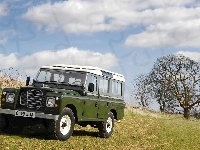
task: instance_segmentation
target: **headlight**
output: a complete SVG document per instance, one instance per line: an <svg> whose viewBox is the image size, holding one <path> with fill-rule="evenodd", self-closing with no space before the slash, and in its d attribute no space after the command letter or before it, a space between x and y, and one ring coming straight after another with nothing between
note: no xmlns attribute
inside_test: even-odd
<svg viewBox="0 0 200 150"><path fill-rule="evenodd" d="M46 104L47 107L54 107L55 103L55 98L53 97L47 97Z"/></svg>
<svg viewBox="0 0 200 150"><path fill-rule="evenodd" d="M13 103L14 102L15 94L13 93L7 93L6 98L6 102Z"/></svg>

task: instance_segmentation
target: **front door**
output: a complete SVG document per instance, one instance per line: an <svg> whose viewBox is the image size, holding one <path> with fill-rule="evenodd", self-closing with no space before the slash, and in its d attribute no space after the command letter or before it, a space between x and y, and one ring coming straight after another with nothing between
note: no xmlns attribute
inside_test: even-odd
<svg viewBox="0 0 200 150"><path fill-rule="evenodd" d="M83 118L86 119L97 119L98 115L97 117L98 113L98 98L96 97L91 95L90 97L88 94L87 99L85 99L83 103L84 105Z"/></svg>
<svg viewBox="0 0 200 150"><path fill-rule="evenodd" d="M105 119L107 117L109 105L108 99L105 97L100 96L98 104L98 118L101 119Z"/></svg>

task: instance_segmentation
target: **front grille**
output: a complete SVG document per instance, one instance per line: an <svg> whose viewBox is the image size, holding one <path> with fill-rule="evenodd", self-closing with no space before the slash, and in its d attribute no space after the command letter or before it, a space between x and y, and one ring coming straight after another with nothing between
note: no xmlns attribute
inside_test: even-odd
<svg viewBox="0 0 200 150"><path fill-rule="evenodd" d="M42 107L44 107L45 103L45 101L42 90L34 89L29 89L31 90L23 91L21 92L20 97L20 105L23 105L29 108L34 108L38 109Z"/></svg>

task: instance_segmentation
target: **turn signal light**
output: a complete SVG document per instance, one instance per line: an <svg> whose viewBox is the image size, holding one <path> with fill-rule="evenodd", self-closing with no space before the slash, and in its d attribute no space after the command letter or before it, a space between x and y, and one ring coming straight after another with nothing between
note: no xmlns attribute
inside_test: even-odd
<svg viewBox="0 0 200 150"><path fill-rule="evenodd" d="M57 103L56 105L55 103L54 107L58 107Z"/></svg>
<svg viewBox="0 0 200 150"><path fill-rule="evenodd" d="M2 98L2 101L5 101L5 98Z"/></svg>

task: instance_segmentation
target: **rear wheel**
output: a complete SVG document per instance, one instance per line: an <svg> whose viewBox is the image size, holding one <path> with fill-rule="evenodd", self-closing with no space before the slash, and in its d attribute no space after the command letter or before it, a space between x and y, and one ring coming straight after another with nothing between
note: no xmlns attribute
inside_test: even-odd
<svg viewBox="0 0 200 150"><path fill-rule="evenodd" d="M107 121L100 122L99 127L99 136L102 138L106 138L110 137L113 131L114 123L114 116L112 112L109 112L108 115L107 119L105 120Z"/></svg>

